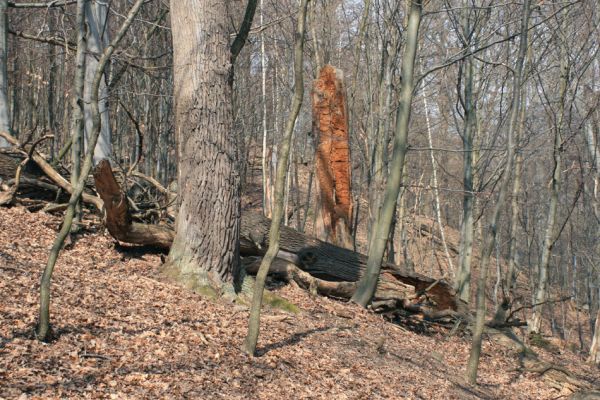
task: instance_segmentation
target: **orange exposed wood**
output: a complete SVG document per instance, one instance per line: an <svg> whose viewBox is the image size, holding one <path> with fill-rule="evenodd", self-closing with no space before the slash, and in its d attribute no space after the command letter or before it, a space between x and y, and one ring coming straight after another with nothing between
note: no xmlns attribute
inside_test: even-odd
<svg viewBox="0 0 600 400"><path fill-rule="evenodd" d="M104 203L106 213L105 224L108 230L113 237L123 242L130 243L156 246L165 249L169 249L174 239L174 231L167 226L151 225L133 222L130 214L126 196L122 191L114 176L109 162L105 159L98 164L94 170L95 185L98 192Z"/></svg>
<svg viewBox="0 0 600 400"><path fill-rule="evenodd" d="M319 78L315 81L312 96L313 118L313 129L317 142L316 165L320 196L320 220L321 232L317 232L321 239L346 247L352 246L350 238L352 213L351 178L350 151L345 91L343 84L343 72L330 65L326 65L320 71Z"/></svg>

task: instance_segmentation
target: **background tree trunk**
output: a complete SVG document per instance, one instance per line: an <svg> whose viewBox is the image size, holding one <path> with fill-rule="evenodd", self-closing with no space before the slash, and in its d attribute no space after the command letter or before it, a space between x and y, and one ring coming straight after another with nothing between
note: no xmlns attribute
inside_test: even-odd
<svg viewBox="0 0 600 400"><path fill-rule="evenodd" d="M600 366L600 309L596 316L595 328L593 334L592 343L590 349L589 361L599 366Z"/></svg>
<svg viewBox="0 0 600 400"><path fill-rule="evenodd" d="M477 378L477 373L481 351L482 338L486 309L486 287L490 258L496 244L499 217L504 203L511 177L515 151L514 134L518 124L521 104L522 100L523 67L528 45L528 31L530 11L530 0L525 0L522 9L522 16L518 55L512 84L513 94L510 118L507 135L506 154L506 162L501 180L499 184L499 191L486 235L481 257L476 298L476 317L470 354L467 366L466 376L469 383L476 384Z"/></svg>
<svg viewBox="0 0 600 400"><path fill-rule="evenodd" d="M7 58L8 45L7 41L8 27L8 17L7 12L8 4L8 0L0 0L0 131L10 133L11 129L8 95ZM9 147L9 143L4 138L0 137L0 148Z"/></svg>
<svg viewBox="0 0 600 400"><path fill-rule="evenodd" d="M86 27L84 14L87 0L83 0L77 5L81 8L82 18L78 19L77 48L75 62L75 73L73 85L74 92L71 107L72 107L71 126L71 153L72 157L71 184L74 187L79 179L81 170L82 144L84 137L84 90L86 66L86 54L87 50ZM81 219L81 201L76 207L74 231L78 230L78 224Z"/></svg>
<svg viewBox="0 0 600 400"><path fill-rule="evenodd" d="M566 99L569 80L569 68L566 49L566 44L561 40L560 82L559 105L556 121L554 127L553 164L553 171L551 179L550 200L548 208L544 240L543 242L538 270L538 283L534 298L534 305L531 317L528 323L529 332L533 334L539 334L541 331L543 304L546 300L550 260L556 236L555 229L559 199L559 193L561 184L562 166L562 154L563 150L562 135ZM566 27L564 20L562 28ZM563 31L561 36L567 33Z"/></svg>
<svg viewBox="0 0 600 400"><path fill-rule="evenodd" d="M474 61L472 57L468 57L465 62L463 68L465 76L464 101L464 109L465 115L462 141L464 153L463 158L463 213L462 222L460 230L460 244L458 268L457 274L455 280L455 286L462 300L469 303L471 299L471 264L473 248L474 222L474 203L473 154L474 148L473 143L474 139L476 111L474 104L473 93L473 65ZM467 34L471 30L469 20L467 17L465 31Z"/></svg>
<svg viewBox="0 0 600 400"><path fill-rule="evenodd" d="M87 28L87 46L85 66L84 103L85 124L86 140L89 141L93 126L92 115L90 104L92 96L92 85L99 58L109 42L108 33L108 3L96 0L86 1L85 10L85 16ZM99 103L99 107L101 119L101 132L94 153L94 165L103 159L112 157L111 127L109 117L107 75L105 71L100 84Z"/></svg>
<svg viewBox="0 0 600 400"><path fill-rule="evenodd" d="M116 47L123 37L137 14L144 0L137 0L132 7L114 39L106 48L99 60L92 84L91 110L93 123L90 140L90 146L86 153L80 177L72 191L61 229L54 242L49 255L48 262L43 272L40 285L40 309L36 333L38 340L47 341L51 336L50 325L50 287L52 275L59 253L63 246L66 237L70 232L76 206L79 201L84 189L87 178L92 166L93 150L100 134L100 117L98 101L99 86L105 68ZM84 0L79 0L78 17L80 24L83 17L83 10Z"/></svg>

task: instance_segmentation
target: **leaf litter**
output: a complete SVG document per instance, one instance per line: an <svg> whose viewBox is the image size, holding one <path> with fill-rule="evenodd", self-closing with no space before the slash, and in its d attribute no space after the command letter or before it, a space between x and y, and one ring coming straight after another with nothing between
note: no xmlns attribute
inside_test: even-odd
<svg viewBox="0 0 600 400"><path fill-rule="evenodd" d="M79 398L126 399L160 398L252 399L552 399L562 394L549 386L536 374L518 370L517 354L489 341L484 342L478 386L469 386L463 379L470 344L467 337L449 336L441 329L419 334L386 321L380 316L352 305L321 297L315 298L291 284L273 290L300 307L300 314L290 314L277 309L265 309L262 316L257 358L250 358L240 350L246 333L248 310L246 306L205 298L166 281L159 275L160 255L120 246L93 221L87 221L82 234L60 254L53 278L51 296L51 320L55 340L47 344L35 340L33 333L37 317L39 280L60 223L58 217L17 208L0 208L0 398L13 399ZM599 372L583 362L583 355L564 352L544 355L600 386Z"/></svg>

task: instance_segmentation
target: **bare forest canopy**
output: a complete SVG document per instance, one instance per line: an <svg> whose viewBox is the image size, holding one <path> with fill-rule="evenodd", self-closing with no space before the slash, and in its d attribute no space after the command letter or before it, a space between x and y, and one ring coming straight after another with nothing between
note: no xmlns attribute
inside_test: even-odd
<svg viewBox="0 0 600 400"><path fill-rule="evenodd" d="M276 246L277 264L271 267L310 291L382 310L414 314L452 326L457 321L467 322L474 337L470 364L477 371L483 328L511 331L518 327L526 341L551 336L571 344L592 363L600 364L600 54L600 10L593 0L501 2L485 1L306 0L213 2L211 12L195 12L208 4L203 0L111 2L85 0L40 2L0 0L0 205L22 204L32 210L66 213L42 280L40 315L48 309L50 277L63 242L81 223L82 212L99 214L112 237L122 242L155 246L169 253L162 268L181 283L208 286L226 295L246 273L261 276L258 266ZM271 219L283 221L275 241L270 238ZM564 389L566 378L555 370L553 379ZM572 392L586 386L572 381ZM529 355L523 363L540 361ZM373 294L367 290L373 277Z"/></svg>

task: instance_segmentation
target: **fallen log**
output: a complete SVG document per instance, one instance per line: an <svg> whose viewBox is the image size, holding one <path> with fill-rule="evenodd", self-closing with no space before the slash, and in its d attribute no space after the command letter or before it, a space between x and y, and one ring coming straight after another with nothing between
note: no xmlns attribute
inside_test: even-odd
<svg viewBox="0 0 600 400"><path fill-rule="evenodd" d="M282 227L279 258L286 260L311 276L312 280L300 272L290 273L296 280L314 286L317 292L334 297L349 298L354 291L356 283L360 278L366 267L367 257L359 253L311 238L287 227ZM174 237L173 231L168 226L140 224L132 221L126 199L117 182L108 161L102 160L94 170L94 177L97 191L104 202L106 213L106 226L113 237L124 242L169 248ZM458 300L453 289L447 282L435 279L413 272L409 268L387 263L382 266L380 279L375 297L377 301L394 300L400 307L407 298L415 302L415 298L427 303L433 311L450 310L466 314L466 305ZM242 212L240 239L240 251L243 256L262 256L266 251L270 221L259 213Z"/></svg>
<svg viewBox="0 0 600 400"><path fill-rule="evenodd" d="M293 255L289 260L298 266L302 270L317 278L328 281L357 282L366 268L367 256L353 251L336 246L302 234L288 227L282 227L281 231L280 248L283 253ZM406 289L402 290L399 285L413 287L416 295L425 296L432 300L436 310L442 310L449 309L460 312L466 311L466 305L456 298L454 289L445 281L440 281L435 284L435 279L413 272L407 267L386 263L382 267L376 296L377 300L390 299L405 300ZM242 217L240 235L240 247L242 254L255 255L262 255L266 250L268 240L269 220L258 213L242 212ZM398 291L404 292L400 297Z"/></svg>
<svg viewBox="0 0 600 400"><path fill-rule="evenodd" d="M51 165L46 161L45 157L34 150L30 157L35 163L41 172L45 175L57 185L68 193L72 193L72 185ZM101 199L95 196L83 192L82 197L83 202L94 205L99 210L101 210L103 205ZM0 132L0 136L4 137L8 142L16 148L23 148L20 142L6 132ZM11 162L5 158L3 162L0 163L0 167L5 166L8 172L11 167ZM25 150L29 151L31 145L25 145ZM39 173L37 170L36 173L39 177ZM16 172L16 165L15 167L14 166Z"/></svg>

